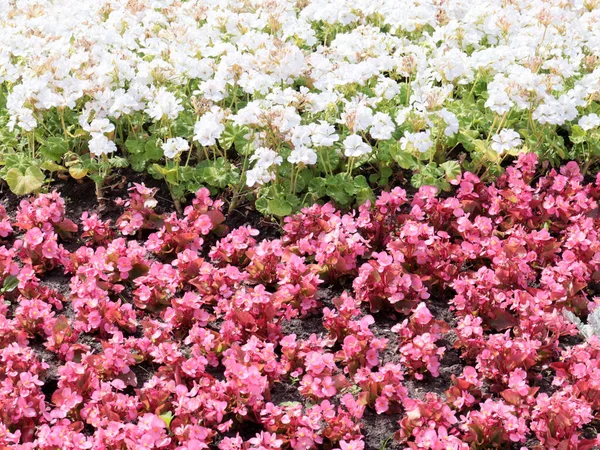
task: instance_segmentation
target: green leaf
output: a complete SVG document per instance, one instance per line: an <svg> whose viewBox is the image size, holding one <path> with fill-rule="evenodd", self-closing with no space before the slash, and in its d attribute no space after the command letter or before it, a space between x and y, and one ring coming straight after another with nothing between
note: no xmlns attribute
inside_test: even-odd
<svg viewBox="0 0 600 450"><path fill-rule="evenodd" d="M50 172L64 171L68 170L63 166L58 164L52 161L45 161L39 166L44 170L46 170Z"/></svg>
<svg viewBox="0 0 600 450"><path fill-rule="evenodd" d="M284 217L290 215L292 211L292 205L288 202L279 198L275 198L268 201L267 207L269 214L274 215L280 217Z"/></svg>
<svg viewBox="0 0 600 450"><path fill-rule="evenodd" d="M407 152L400 150L396 150L392 152L393 158L398 164L401 168L408 170L414 170L418 165L417 161L414 156Z"/></svg>
<svg viewBox="0 0 600 450"><path fill-rule="evenodd" d="M160 160L163 156L163 151L158 145L156 140L148 140L145 144L144 148L145 150L145 156L148 161L155 161Z"/></svg>
<svg viewBox="0 0 600 450"><path fill-rule="evenodd" d="M367 200L375 201L375 196L366 179L362 174L354 178L354 184L356 192L356 200L358 204L362 204Z"/></svg>
<svg viewBox="0 0 600 450"><path fill-rule="evenodd" d="M19 170L23 173L25 172L27 168L37 163L32 160L23 153L13 153L15 154L10 154L6 156L4 163L7 169L15 168Z"/></svg>
<svg viewBox="0 0 600 450"><path fill-rule="evenodd" d="M571 142L578 144L582 143L586 141L586 132L578 125L573 125L571 129L571 133L570 138Z"/></svg>
<svg viewBox="0 0 600 450"><path fill-rule="evenodd" d="M197 168L197 176L199 180L208 184L222 189L228 186L234 185L239 179L240 174L238 169L223 158L219 158L216 162L210 162L207 166Z"/></svg>
<svg viewBox="0 0 600 450"><path fill-rule="evenodd" d="M266 197L260 197L256 200L255 205L256 208L261 214L265 215L269 215L268 200Z"/></svg>
<svg viewBox="0 0 600 450"><path fill-rule="evenodd" d="M476 139L472 141L472 142L474 149L482 153L487 153L489 147L485 141L478 139Z"/></svg>
<svg viewBox="0 0 600 450"><path fill-rule="evenodd" d="M44 175L39 168L35 166L31 166L26 169L25 173L21 172L19 169L13 168L8 171L6 175L6 181L11 191L17 195L25 195L33 192L41 188L45 179Z"/></svg>
<svg viewBox="0 0 600 450"><path fill-rule="evenodd" d="M158 164L152 164L152 168L155 173L159 174L169 183L173 185L179 185L178 173L177 168L169 168L161 166Z"/></svg>
<svg viewBox="0 0 600 450"><path fill-rule="evenodd" d="M444 171L445 175L448 180L453 180L457 178L461 173L461 169L459 163L456 161L447 161L438 166Z"/></svg>
<svg viewBox="0 0 600 450"><path fill-rule="evenodd" d="M390 176L391 177L393 173L392 167L384 166L380 168L380 176L378 182L379 186L383 186L387 184L389 180Z"/></svg>
<svg viewBox="0 0 600 450"><path fill-rule="evenodd" d="M147 160L145 156L145 154L137 154L133 153L128 155L128 158L130 163L133 170L137 172L143 172L145 169Z"/></svg>
<svg viewBox="0 0 600 450"><path fill-rule="evenodd" d="M308 187L309 192L317 197L321 197L325 195L326 191L326 179L322 177L315 177L309 182Z"/></svg>
<svg viewBox="0 0 600 450"><path fill-rule="evenodd" d="M173 413L171 411L167 411L167 412L160 415L159 416L165 423L168 429L170 428L170 425L174 417Z"/></svg>
<svg viewBox="0 0 600 450"><path fill-rule="evenodd" d="M301 405L301 403L297 401L287 401L279 404L279 406L288 407L296 406L297 405Z"/></svg>
<svg viewBox="0 0 600 450"><path fill-rule="evenodd" d="M11 292L15 289L16 289L19 283L19 281L17 277L12 275L8 275L5 279L3 283L2 291L5 292Z"/></svg>
<svg viewBox="0 0 600 450"><path fill-rule="evenodd" d="M129 164L128 160L125 158L116 156L112 156L109 160L111 167L118 168L124 168L128 166Z"/></svg>
<svg viewBox="0 0 600 450"><path fill-rule="evenodd" d="M239 154L244 155L249 154L253 149L249 140L245 137L249 132L248 127L235 125L228 123L226 126L219 140L219 141L223 146L227 150L233 147Z"/></svg>
<svg viewBox="0 0 600 450"><path fill-rule="evenodd" d="M57 163L61 162L62 156L68 152L68 143L61 137L51 137L46 140L44 145L40 147L40 152L44 159L56 162Z"/></svg>
<svg viewBox="0 0 600 450"><path fill-rule="evenodd" d="M343 207L349 204L351 199L350 195L353 195L354 185L347 186L351 184L337 176L327 178L327 187L326 192L339 206ZM349 194L348 190L352 190Z"/></svg>
<svg viewBox="0 0 600 450"><path fill-rule="evenodd" d="M178 116L174 122L172 127L172 131L174 136L188 137L193 135L194 131L195 115L189 112L181 112Z"/></svg>
<svg viewBox="0 0 600 450"><path fill-rule="evenodd" d="M125 146L129 154L140 154L144 152L144 148L145 142L142 140L138 139L128 138L125 143Z"/></svg>

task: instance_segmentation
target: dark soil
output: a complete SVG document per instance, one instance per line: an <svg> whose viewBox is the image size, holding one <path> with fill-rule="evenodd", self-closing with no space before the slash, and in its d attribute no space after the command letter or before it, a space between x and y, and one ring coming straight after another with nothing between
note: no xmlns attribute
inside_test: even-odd
<svg viewBox="0 0 600 450"><path fill-rule="evenodd" d="M379 415L370 409L366 409L362 419L363 426L363 433L365 437L365 449L376 450L398 450L402 448L400 444L392 438L398 427L398 421L403 417L399 414Z"/></svg>

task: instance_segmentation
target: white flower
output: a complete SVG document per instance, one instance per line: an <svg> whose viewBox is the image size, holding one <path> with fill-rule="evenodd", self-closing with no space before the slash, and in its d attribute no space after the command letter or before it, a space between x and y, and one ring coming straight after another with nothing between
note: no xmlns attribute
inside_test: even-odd
<svg viewBox="0 0 600 450"><path fill-rule="evenodd" d="M283 161L282 157L276 152L268 148L264 147L260 147L255 150L255 153L250 157L250 161L256 161L256 166L260 166L268 168L273 165L280 165Z"/></svg>
<svg viewBox="0 0 600 450"><path fill-rule="evenodd" d="M281 133L285 133L291 130L299 125L301 121L301 117L296 112L295 108L291 107L283 108L276 107L271 110L275 115L273 122L273 125L275 125Z"/></svg>
<svg viewBox="0 0 600 450"><path fill-rule="evenodd" d="M369 107L359 104L349 103L345 112L341 114L341 123L345 124L349 128L354 132L366 130L373 122L373 113Z"/></svg>
<svg viewBox="0 0 600 450"><path fill-rule="evenodd" d="M447 125L444 131L444 134L449 137L457 133L459 129L459 122L455 114L451 112L444 108L437 113Z"/></svg>
<svg viewBox="0 0 600 450"><path fill-rule="evenodd" d="M518 133L511 129L502 129L499 133L492 136L492 141L491 148L495 151L500 154L508 150L518 147L522 142Z"/></svg>
<svg viewBox="0 0 600 450"><path fill-rule="evenodd" d="M382 77L375 88L375 92L378 96L388 100L392 99L395 96L400 93L400 87L397 82L389 78Z"/></svg>
<svg viewBox="0 0 600 450"><path fill-rule="evenodd" d="M189 149L189 145L188 141L180 137L174 138L168 138L166 142L162 143L162 148L164 153L167 158L175 158L179 154Z"/></svg>
<svg viewBox="0 0 600 450"><path fill-rule="evenodd" d="M220 137L225 129L225 126L221 123L222 117L222 113L219 109L214 109L203 115L194 127L194 135L193 139L204 146L211 146L216 144L216 142Z"/></svg>
<svg viewBox="0 0 600 450"><path fill-rule="evenodd" d="M410 145L419 151L419 152L424 153L428 151L433 145L430 135L430 129L425 131L415 133L405 132L404 136L400 140L402 150L408 150Z"/></svg>
<svg viewBox="0 0 600 450"><path fill-rule="evenodd" d="M110 115L118 119L122 114L130 114L135 111L143 109L143 104L140 100L139 95L136 96L134 92L127 92L123 89L118 89L115 93L114 103L110 108Z"/></svg>
<svg viewBox="0 0 600 450"><path fill-rule="evenodd" d="M251 169L246 172L246 183L249 188L257 184L261 185L269 182L275 179L275 174L271 172L265 167L258 166Z"/></svg>
<svg viewBox="0 0 600 450"><path fill-rule="evenodd" d="M88 143L90 153L97 156L100 156L104 154L108 154L116 151L117 148L114 142L110 140L103 134L98 133L94 133L91 140Z"/></svg>
<svg viewBox="0 0 600 450"><path fill-rule="evenodd" d="M291 139L292 143L295 148L305 146L309 146L311 143L311 135L309 126L297 126L293 129Z"/></svg>
<svg viewBox="0 0 600 450"><path fill-rule="evenodd" d="M246 183L250 188L256 184L263 184L275 179L275 172L268 169L275 165L280 165L283 161L282 157L277 152L265 147L258 147L255 152L250 158L251 161L256 161L255 166L246 172Z"/></svg>
<svg viewBox="0 0 600 450"><path fill-rule="evenodd" d="M514 103L503 88L499 88L493 89L493 82L489 85L489 90L488 92L489 96L486 102L485 101L485 106L497 114L502 115L508 112L514 105Z"/></svg>
<svg viewBox="0 0 600 450"><path fill-rule="evenodd" d="M312 132L311 138L314 145L318 147L329 147L339 140L339 136L335 132L335 127L332 125L324 121L320 121L319 125L315 126Z"/></svg>
<svg viewBox="0 0 600 450"><path fill-rule="evenodd" d="M597 114L593 113L592 113L585 116L581 117L578 123L578 124L583 130L587 131L596 128L600 125L600 118Z"/></svg>
<svg viewBox="0 0 600 450"><path fill-rule="evenodd" d="M408 116L411 111L411 107L407 107L399 110L395 119L397 125L400 126L404 124L405 123Z"/></svg>
<svg viewBox="0 0 600 450"><path fill-rule="evenodd" d="M369 153L373 150L370 146L363 142L362 138L358 135L354 134L348 136L343 142L344 148L344 152L345 156L350 157L358 157Z"/></svg>
<svg viewBox="0 0 600 450"><path fill-rule="evenodd" d="M102 134L109 133L115 130L115 126L106 118L95 118L89 125L85 124L83 125L83 129L93 135L96 134Z"/></svg>
<svg viewBox="0 0 600 450"><path fill-rule="evenodd" d="M210 100L217 102L225 98L226 96L226 85L225 81L217 79L212 79L207 81L206 81L200 85L200 89L204 95L204 97Z"/></svg>
<svg viewBox="0 0 600 450"><path fill-rule="evenodd" d="M183 106L181 106L181 100L176 97L173 93L167 91L165 87L161 87L155 94L153 99L148 103L148 107L145 111L150 117L157 121L167 118L173 120L177 118L179 112L183 111Z"/></svg>
<svg viewBox="0 0 600 450"><path fill-rule="evenodd" d="M288 158L288 162L293 163L302 163L306 165L314 165L317 161L317 154L314 150L310 148L305 146L300 146L302 147L295 148L290 154Z"/></svg>
<svg viewBox="0 0 600 450"><path fill-rule="evenodd" d="M367 129L373 122L373 114L370 108L366 107L359 107L356 111L356 115L354 124L355 126L355 131L363 131Z"/></svg>
<svg viewBox="0 0 600 450"><path fill-rule="evenodd" d="M382 140L386 140L392 138L392 134L395 130L395 126L392 120L389 115L381 112L379 112L374 115L374 120L369 132L371 136L375 139Z"/></svg>

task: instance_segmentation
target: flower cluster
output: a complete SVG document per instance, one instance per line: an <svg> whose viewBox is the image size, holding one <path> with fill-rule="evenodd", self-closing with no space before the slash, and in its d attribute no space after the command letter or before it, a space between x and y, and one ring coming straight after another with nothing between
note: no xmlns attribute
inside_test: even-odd
<svg viewBox="0 0 600 450"><path fill-rule="evenodd" d="M211 199L208 191L200 188L182 216L158 210L154 190L139 184L130 187L129 198L117 200L123 211L113 223L87 211L78 224L67 217L62 197L54 192L23 201L13 216L0 208L2 234L0 258L0 447L20 449L221 449L360 450L384 446L373 440L373 418L395 424L389 434L404 448L429 450L482 448L589 449L600 443L593 428L600 409L600 341L594 334L577 341L577 329L562 312L583 318L600 306L593 287L600 276L599 198L600 176L588 183L573 162L538 178L536 155L522 154L494 184L487 184L470 172L456 178L454 194L440 196L434 187L421 187L411 198L399 187L352 212L340 212L329 204L313 206L285 219L281 237L263 240L259 230L245 225L227 232L222 202Z"/></svg>
<svg viewBox="0 0 600 450"><path fill-rule="evenodd" d="M103 200L103 183L114 171L128 166L167 182L176 205L203 186L215 191L231 189L234 205L249 192L259 198L259 211L282 218L323 197L345 207L376 197L373 192L386 185L397 168L410 170L414 187L433 185L445 190L465 170L492 177L500 174L503 158L531 150L554 162L576 158L585 162L583 172L600 161L594 149L600 144L600 79L597 17L600 6L595 0L569 2L533 0L520 5L494 0L478 6L463 0L448 2L409 0L399 9L396 0L311 1L267 0L238 2L107 0L93 2L24 0L4 3L0 9L0 95L1 177L18 196L38 191L48 177L90 178L96 182L98 199ZM52 26L40 26L41 16Z"/></svg>

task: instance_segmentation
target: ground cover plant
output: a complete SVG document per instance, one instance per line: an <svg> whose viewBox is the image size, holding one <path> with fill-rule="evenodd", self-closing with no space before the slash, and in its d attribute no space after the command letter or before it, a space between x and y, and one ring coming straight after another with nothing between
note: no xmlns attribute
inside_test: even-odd
<svg viewBox="0 0 600 450"><path fill-rule="evenodd" d="M510 2L359 0L246 0L242 1L128 0L75 1L71 0L22 0L1 2L0 15L0 176L19 196L46 189L49 180L69 177L94 180L100 203L114 181L115 174L126 167L166 181L178 212L182 212L182 203L203 186L215 194L223 191L227 210L250 201L263 214L284 217L319 200L331 200L343 208L374 200L376 192L408 181L415 187L433 185L445 190L466 169L487 180L501 174L503 159L531 150L557 168L561 161L580 160L584 174L597 163L599 155L600 35L600 6L596 0Z"/></svg>
<svg viewBox="0 0 600 450"><path fill-rule="evenodd" d="M398 187L346 213L329 204L316 204L285 218L281 236L269 236L249 225L231 227L222 201L212 199L207 189L198 190L182 215L160 210L156 189L135 183L117 203L120 212L110 219L91 211L70 218L65 200L57 191L23 198L16 209L0 207L0 448L29 449L364 449L387 448L430 449L590 449L599 443L596 420L600 411L600 341L593 331L580 334L575 322L589 320L593 330L600 299L595 295L600 274L599 202L600 176L586 181L573 161L540 177L535 153L521 155L493 184L467 172L453 180L453 192L442 195L438 188L425 185L411 195Z"/></svg>

